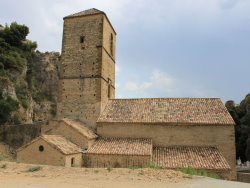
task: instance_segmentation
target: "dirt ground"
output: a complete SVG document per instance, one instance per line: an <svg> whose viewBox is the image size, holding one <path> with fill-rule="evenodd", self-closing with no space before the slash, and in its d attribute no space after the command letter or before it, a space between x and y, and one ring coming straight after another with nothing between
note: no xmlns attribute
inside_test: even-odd
<svg viewBox="0 0 250 188"><path fill-rule="evenodd" d="M130 169L118 168L109 170L104 168L70 168L58 166L59 167L54 166L40 165L19 163L18 161L12 162L2 160L0 163L0 187L16 188L23 187L27 188L32 187L41 188L39 187L53 188L58 187L62 188L71 187L75 188L82 187L89 187L93 188L98 187L120 187L118 188L127 187L173 187L186 185L197 180L191 178L187 175L177 171L161 169ZM33 172L29 172L29 169L40 166L41 169Z"/></svg>

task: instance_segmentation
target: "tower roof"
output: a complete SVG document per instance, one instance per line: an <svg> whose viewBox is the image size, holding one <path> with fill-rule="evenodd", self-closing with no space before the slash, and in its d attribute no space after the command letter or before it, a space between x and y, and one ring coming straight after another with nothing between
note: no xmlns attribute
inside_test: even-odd
<svg viewBox="0 0 250 188"><path fill-rule="evenodd" d="M84 16L94 15L101 14L105 15L105 16L107 19L115 34L116 34L116 32L113 27L106 14L104 14L106 13L95 8L90 8L92 9L89 9L73 14L67 16L62 19L68 18L72 18Z"/></svg>
<svg viewBox="0 0 250 188"><path fill-rule="evenodd" d="M84 16L90 15L101 14L106 14L104 12L94 8L90 9L83 11L73 14L72 14L68 16L64 17L64 19L67 18L75 17Z"/></svg>

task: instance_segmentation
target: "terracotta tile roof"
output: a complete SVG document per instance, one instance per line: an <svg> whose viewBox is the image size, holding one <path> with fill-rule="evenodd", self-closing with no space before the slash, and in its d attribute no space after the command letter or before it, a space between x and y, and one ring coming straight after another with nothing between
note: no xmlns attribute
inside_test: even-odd
<svg viewBox="0 0 250 188"><path fill-rule="evenodd" d="M156 164L160 166L164 166L167 168L175 169L176 168L184 168L191 167L196 169L219 170L227 170L231 169L225 158L222 155L216 147L207 147L203 146L199 147L191 146L171 146L169 147L154 147L153 152L153 162Z"/></svg>
<svg viewBox="0 0 250 188"><path fill-rule="evenodd" d="M104 12L94 8L90 9L83 11L73 14L70 15L63 18L77 17L80 16L93 15L103 13L104 15Z"/></svg>
<svg viewBox="0 0 250 188"><path fill-rule="evenodd" d="M83 152L81 151L83 150L76 145L71 142L62 136L58 135L42 135L41 138L50 144L54 146L60 151L65 154L71 154Z"/></svg>
<svg viewBox="0 0 250 188"><path fill-rule="evenodd" d="M99 138L93 145L93 146L88 149L86 153L89 154L94 154L113 155L152 155L152 140L150 139L138 138Z"/></svg>
<svg viewBox="0 0 250 188"><path fill-rule="evenodd" d="M98 137L94 132L94 131L89 128L84 124L81 122L73 120L67 118L63 118L62 121L68 126L69 126L75 130L88 139L94 139Z"/></svg>
<svg viewBox="0 0 250 188"><path fill-rule="evenodd" d="M224 105L220 99L216 98L142 98L140 99L113 99L109 100L104 110L99 118L97 122L116 122L145 123L159 123L182 124L228 124L232 125L235 124L231 116Z"/></svg>
<svg viewBox="0 0 250 188"><path fill-rule="evenodd" d="M113 27L106 14L105 13L105 12L99 10L94 8L93 8L91 9L90 9L83 11L73 14L70 15L63 18L63 19L68 18L73 18L77 17L86 16L100 14L104 14L108 21L115 34L116 34L116 32Z"/></svg>
<svg viewBox="0 0 250 188"><path fill-rule="evenodd" d="M64 154L71 154L83 152L81 151L83 150L76 145L69 141L65 138L63 136L57 135L43 135L34 139L30 142L23 146L17 149L17 152L22 150L24 149L33 143L34 143L39 140L42 139L56 149L57 149Z"/></svg>

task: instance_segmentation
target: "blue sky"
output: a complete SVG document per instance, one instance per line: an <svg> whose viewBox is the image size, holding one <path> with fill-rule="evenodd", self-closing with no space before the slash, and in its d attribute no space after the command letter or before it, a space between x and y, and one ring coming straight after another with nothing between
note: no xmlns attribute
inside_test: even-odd
<svg viewBox="0 0 250 188"><path fill-rule="evenodd" d="M38 50L43 51L61 51L63 23L63 17L67 15L91 8L102 10L106 13L117 33L116 58L116 97L125 98L156 97L220 97L224 102L231 99L238 103L250 92L250 0L244 0L90 0L12 0L0 0L0 24L10 23L14 21L27 25L30 29L29 39L38 42Z"/></svg>

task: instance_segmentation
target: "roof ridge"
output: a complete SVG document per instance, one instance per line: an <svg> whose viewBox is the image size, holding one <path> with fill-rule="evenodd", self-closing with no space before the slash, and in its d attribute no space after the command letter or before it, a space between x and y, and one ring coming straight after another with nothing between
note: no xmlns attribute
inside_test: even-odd
<svg viewBox="0 0 250 188"><path fill-rule="evenodd" d="M218 97L208 97L210 98L206 97L153 97L151 98L120 98L108 99L111 100L133 100L148 99L222 99Z"/></svg>
<svg viewBox="0 0 250 188"><path fill-rule="evenodd" d="M82 16L90 15L101 14L101 13L106 14L104 12L99 10L95 8L91 8L86 10L85 10L75 13L69 15L64 17L65 18L75 17Z"/></svg>
<svg viewBox="0 0 250 188"><path fill-rule="evenodd" d="M62 121L73 129L75 130L88 139L93 139L98 137L99 136L95 134L95 132L86 125L83 122L67 118L64 118L60 120ZM87 132L82 132L85 131Z"/></svg>
<svg viewBox="0 0 250 188"><path fill-rule="evenodd" d="M61 135L41 135L41 138L49 144L55 146L57 150L58 150L62 153L67 155L68 153L64 151L63 150L60 146L48 139L45 137L58 137L64 139L65 142L66 140L67 144L71 144L72 145L78 149L81 150L81 148L75 144L73 143L69 140L63 136ZM69 153L71 154L75 153L79 153L82 151L78 151L78 152Z"/></svg>

